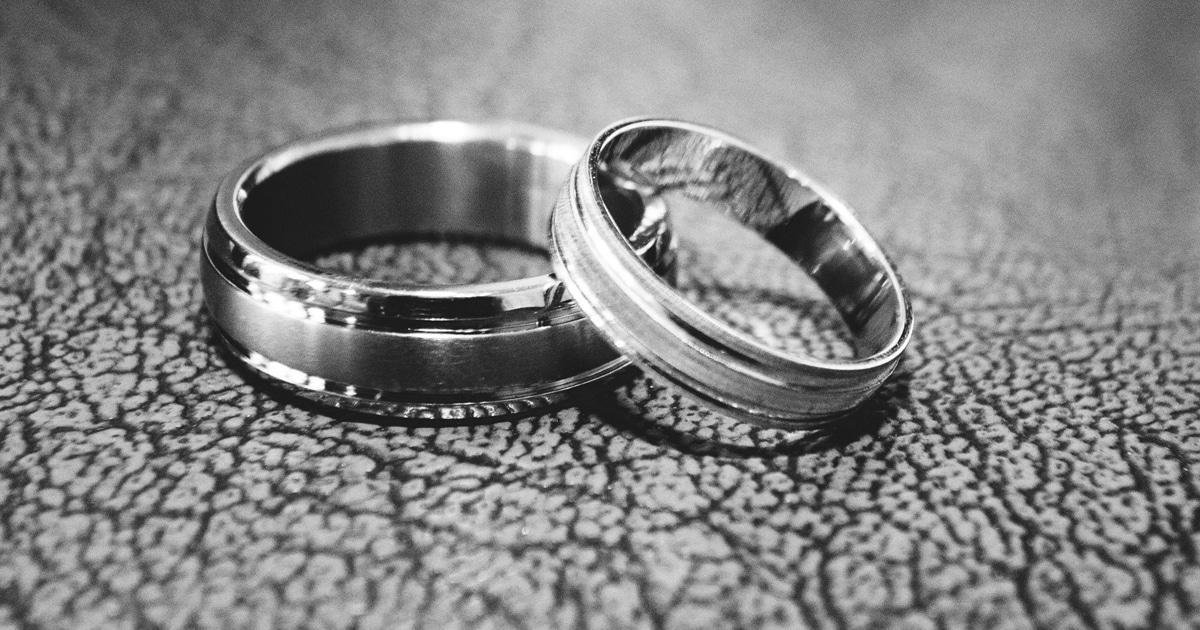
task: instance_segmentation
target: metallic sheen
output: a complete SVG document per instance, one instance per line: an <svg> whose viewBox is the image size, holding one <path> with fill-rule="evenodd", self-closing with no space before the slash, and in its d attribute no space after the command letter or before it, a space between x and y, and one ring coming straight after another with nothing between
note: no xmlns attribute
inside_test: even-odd
<svg viewBox="0 0 1200 630"><path fill-rule="evenodd" d="M548 218L560 186L587 143L573 136L533 126L508 123L481 124L441 121L364 128L297 142L248 163L221 182L205 230L202 249L202 279L207 307L231 353L253 370L324 404L398 417L454 421L522 414L559 402L567 391L612 375L628 365L599 335L552 275L470 285L418 286L349 276L316 267L304 260L330 247L403 234L449 234L546 247ZM661 206L628 204L629 229L636 251L660 272L669 273L672 259Z"/></svg>
<svg viewBox="0 0 1200 630"><path fill-rule="evenodd" d="M617 349L643 367L735 417L766 426L816 429L870 397L894 370L910 338L913 324L910 305L895 269L846 204L794 169L768 158L738 139L704 126L670 120L636 119L614 124L599 133L573 171L551 218L555 269L581 307ZM825 292L854 335L857 359L827 360L782 353L745 336L688 302L668 281L640 260L614 220L604 188L613 178L648 195L681 194L717 208L752 229L795 261Z"/></svg>

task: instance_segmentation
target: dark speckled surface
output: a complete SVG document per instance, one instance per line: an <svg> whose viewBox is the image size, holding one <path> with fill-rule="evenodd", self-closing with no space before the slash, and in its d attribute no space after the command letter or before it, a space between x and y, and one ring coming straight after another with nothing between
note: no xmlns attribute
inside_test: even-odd
<svg viewBox="0 0 1200 630"><path fill-rule="evenodd" d="M0 4L0 627L517 627L1120 628L1196 626L1200 602L1200 422L1200 19L1194 4L1144 3L654 3L39 3L13 0ZM866 433L812 454L793 448L788 435L748 429L689 404L643 376L553 415L485 426L435 429L341 421L266 395L231 370L210 344L197 281L198 228L219 175L268 146L335 125L401 118L513 118L589 134L618 117L646 113L689 118L728 129L804 167L849 200L896 260L910 285L919 325L902 372L864 413ZM785 336L806 325L780 309L731 308L739 287L724 287L705 298L760 334ZM431 277L464 277L488 262L465 250L432 246L404 254L434 260Z"/></svg>

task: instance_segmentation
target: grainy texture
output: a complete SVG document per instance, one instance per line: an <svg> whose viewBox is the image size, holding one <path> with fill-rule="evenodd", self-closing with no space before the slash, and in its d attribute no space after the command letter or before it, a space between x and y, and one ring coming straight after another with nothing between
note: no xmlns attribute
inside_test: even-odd
<svg viewBox="0 0 1200 630"><path fill-rule="evenodd" d="M937 628L1183 627L1200 624L1200 465L1200 25L1195 4L829 3L346 3L46 3L0 2L0 627L699 627ZM399 118L513 118L590 134L618 116L670 114L725 127L801 165L852 201L909 280L919 326L899 376L864 414L866 432L832 448L804 454L787 435L751 430L691 406L646 378L549 416L479 427L432 429L344 422L268 396L232 372L211 346L197 282L197 233L215 182L235 163L273 144L342 123ZM757 331L782 335L796 323L776 315Z"/></svg>

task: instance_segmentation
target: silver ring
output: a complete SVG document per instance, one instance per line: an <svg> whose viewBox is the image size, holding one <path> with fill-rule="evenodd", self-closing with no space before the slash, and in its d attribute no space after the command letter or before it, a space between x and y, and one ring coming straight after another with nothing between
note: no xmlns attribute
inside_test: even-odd
<svg viewBox="0 0 1200 630"><path fill-rule="evenodd" d="M635 119L611 124L592 141L585 156L574 168L552 216L552 237L555 269L581 307L615 347L640 366L738 418L766 426L798 428L817 427L863 403L892 374L909 340L913 325L911 307L893 265L843 202L792 168L768 158L738 139L704 126L671 120ZM830 299L854 335L856 359L824 360L776 351L740 333L690 303L663 277L637 257L612 215L613 205L602 193L602 185L615 178L650 195L673 192L716 205L786 254L811 276Z"/></svg>
<svg viewBox="0 0 1200 630"><path fill-rule="evenodd" d="M612 375L628 365L601 337L551 274L468 286L416 286L344 275L312 265L305 258L339 244L401 234L458 234L546 247L548 221L559 187L587 143L574 136L534 126L509 123L477 124L441 121L390 125L347 131L291 144L246 164L221 182L202 239L202 279L206 304L225 344L240 363L296 392L325 404L398 417L456 421L521 414L559 403L568 391ZM625 217L634 247L654 267L667 274L672 260L661 207L634 205L638 215Z"/></svg>

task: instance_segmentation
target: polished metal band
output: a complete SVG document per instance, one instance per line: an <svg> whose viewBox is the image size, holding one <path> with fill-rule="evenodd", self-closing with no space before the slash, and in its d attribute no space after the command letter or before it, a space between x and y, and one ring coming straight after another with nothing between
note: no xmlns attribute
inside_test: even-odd
<svg viewBox="0 0 1200 630"><path fill-rule="evenodd" d="M559 188L586 143L573 136L533 126L507 123L473 124L448 121L402 124L348 131L292 144L253 161L229 176L219 187L203 238L202 273L206 303L223 339L236 358L254 370L322 403L393 416L453 421L521 414L559 402L567 391L613 374L628 364L600 336L552 275L472 285L418 286L348 276L314 266L304 259L335 246L404 234L452 234L545 247L548 218ZM637 253L662 273L668 273L672 260L661 207L630 204L638 215L625 217Z"/></svg>
<svg viewBox="0 0 1200 630"><path fill-rule="evenodd" d="M616 123L600 133L573 171L551 218L555 269L581 307L617 349L643 367L737 417L766 426L805 428L819 426L860 404L880 386L894 370L912 332L911 309L900 280L888 259L844 203L793 169L768 158L737 139L705 126L669 120L640 119ZM825 360L782 353L739 333L691 303L638 257L611 214L614 207L603 190L614 180L652 196L680 193L714 206L754 230L802 267L829 297L855 337L857 359Z"/></svg>

